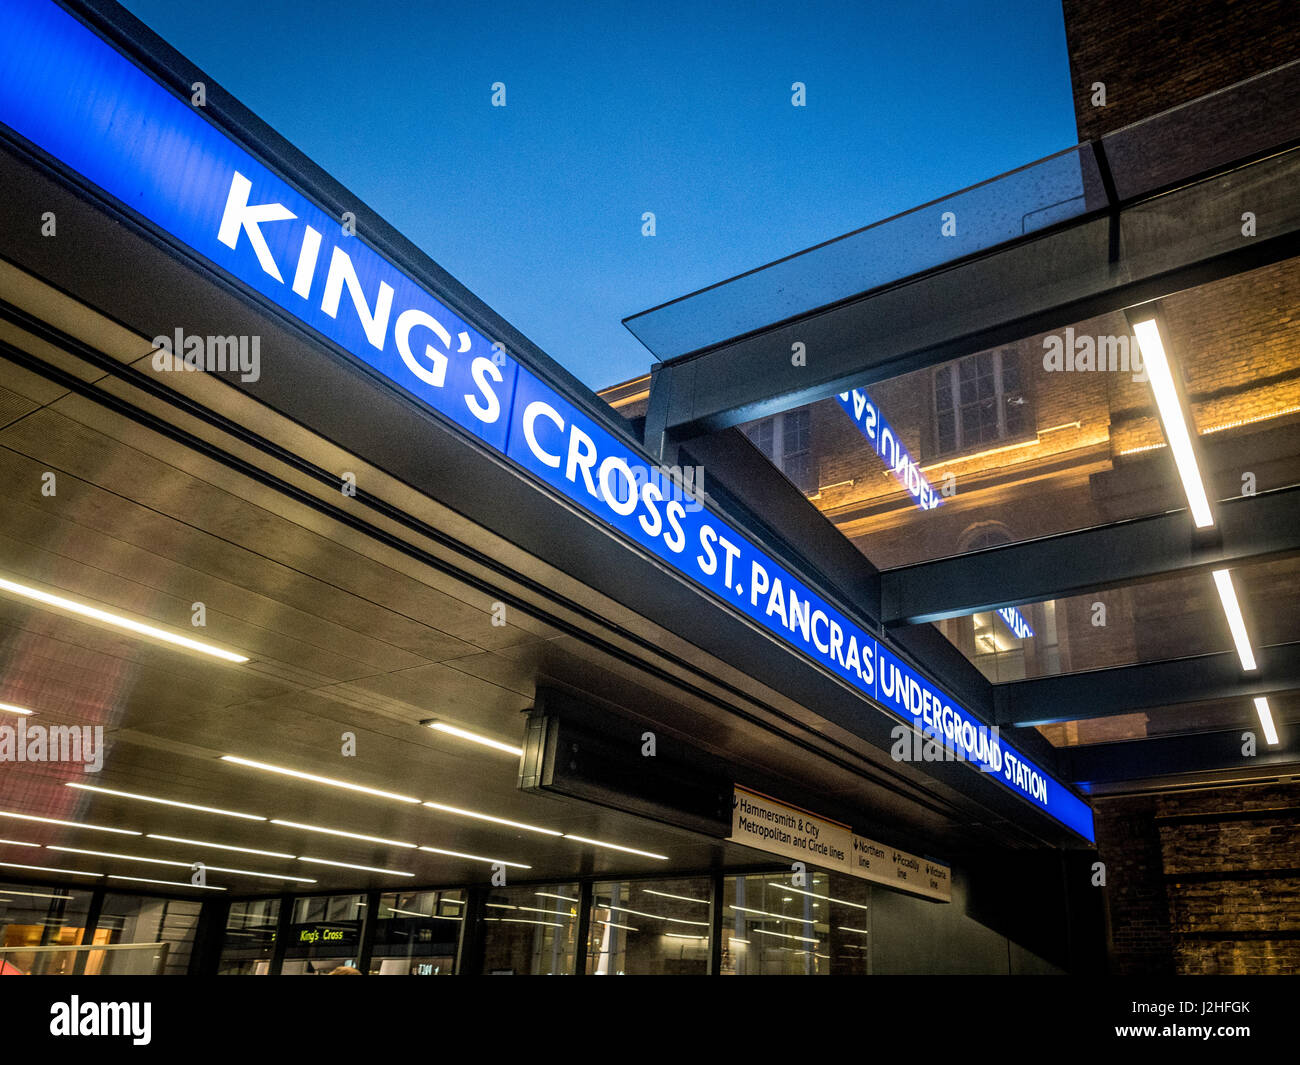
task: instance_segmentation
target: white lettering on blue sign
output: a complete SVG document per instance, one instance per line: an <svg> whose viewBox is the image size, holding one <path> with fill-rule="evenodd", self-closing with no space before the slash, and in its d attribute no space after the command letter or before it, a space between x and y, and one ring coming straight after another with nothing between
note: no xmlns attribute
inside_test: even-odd
<svg viewBox="0 0 1300 1065"><path fill-rule="evenodd" d="M1005 607L995 611L1016 637L1022 640L1034 636L1034 632L1022 614L1015 607Z"/></svg>
<svg viewBox="0 0 1300 1065"><path fill-rule="evenodd" d="M904 720L931 721L962 744L977 731L978 721L711 510L665 498L650 463L518 362L495 353L489 340L359 238L326 246L326 234L339 232L334 220L58 7L47 0L9 0L5 33L0 35L0 121L126 205L458 425L716 597ZM1079 797L1008 746L975 741L971 761L1088 841L1093 839L1092 811Z"/></svg>
<svg viewBox="0 0 1300 1065"><path fill-rule="evenodd" d="M892 475L910 494L918 507L924 510L933 509L942 504L942 499L929 483L895 431L884 418L878 407L862 389L855 389L837 396L841 405L863 435L867 439Z"/></svg>

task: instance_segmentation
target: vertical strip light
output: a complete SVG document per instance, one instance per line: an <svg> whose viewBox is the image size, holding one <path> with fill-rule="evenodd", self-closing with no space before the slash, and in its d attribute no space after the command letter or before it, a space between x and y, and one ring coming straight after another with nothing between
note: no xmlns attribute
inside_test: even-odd
<svg viewBox="0 0 1300 1065"><path fill-rule="evenodd" d="M1266 697L1255 697L1254 702L1268 745L1273 746L1279 744L1279 739L1272 716L1270 707Z"/></svg>
<svg viewBox="0 0 1300 1065"><path fill-rule="evenodd" d="M1197 528L1213 526L1214 520L1198 466L1187 424L1156 319L1152 316L1132 323L1153 390L1160 418Z"/></svg>
<svg viewBox="0 0 1300 1065"><path fill-rule="evenodd" d="M1213 571L1213 576L1236 648L1244 671L1254 671L1257 666L1229 569Z"/></svg>

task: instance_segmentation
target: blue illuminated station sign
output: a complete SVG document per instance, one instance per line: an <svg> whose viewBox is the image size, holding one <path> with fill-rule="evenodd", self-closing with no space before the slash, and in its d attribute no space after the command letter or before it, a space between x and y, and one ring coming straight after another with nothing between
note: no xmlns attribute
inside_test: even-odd
<svg viewBox="0 0 1300 1065"><path fill-rule="evenodd" d="M178 98L49 0L6 0L6 24L0 38L0 121L125 205L423 402L783 642L907 722L942 731L976 767L1090 842L1093 838L1092 811L1077 795L1008 745L989 741L980 722L709 509L666 493L649 459L627 446L357 237L343 235L339 221L308 200Z"/></svg>

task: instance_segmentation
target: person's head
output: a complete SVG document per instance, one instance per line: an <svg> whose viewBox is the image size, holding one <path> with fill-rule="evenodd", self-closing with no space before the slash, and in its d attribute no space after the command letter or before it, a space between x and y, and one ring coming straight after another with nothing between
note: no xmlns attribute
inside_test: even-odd
<svg viewBox="0 0 1300 1065"><path fill-rule="evenodd" d="M340 965L330 971L327 975L363 975L356 967L344 965Z"/></svg>

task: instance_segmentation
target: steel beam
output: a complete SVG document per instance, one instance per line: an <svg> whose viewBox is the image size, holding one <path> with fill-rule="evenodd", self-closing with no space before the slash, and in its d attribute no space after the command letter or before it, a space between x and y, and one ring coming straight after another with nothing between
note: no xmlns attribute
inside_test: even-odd
<svg viewBox="0 0 1300 1065"><path fill-rule="evenodd" d="M1209 535L1196 531L1185 510L1007 545L881 572L881 618L886 625L913 625L990 610L1099 591L1153 578L1300 552L1300 486L1219 503L1216 528Z"/></svg>
<svg viewBox="0 0 1300 1065"><path fill-rule="evenodd" d="M1245 672L1235 651L1020 681L994 686L995 722L1000 726L1026 726L1112 716L1151 708L1213 699L1246 698L1300 689L1300 642L1256 648L1257 670Z"/></svg>
<svg viewBox="0 0 1300 1065"><path fill-rule="evenodd" d="M650 404L657 430L671 439L684 440L821 399L853 387L864 386L1300 255L1300 198L1294 194L1300 175L1300 150L1292 149L1137 203L1092 213L953 264L660 365L653 378ZM1243 238L1237 227L1221 224L1226 212L1235 219L1242 188L1250 188L1260 228L1256 237ZM790 355L794 343L804 344L807 365L793 365Z"/></svg>
<svg viewBox="0 0 1300 1065"><path fill-rule="evenodd" d="M1097 784L1224 771L1238 771L1300 763L1300 730L1290 730L1291 735L1276 747L1267 747L1258 726L1244 725L1239 728L1205 733L1165 736L1140 740L1081 746L1062 751L1061 762L1067 780L1071 782ZM1247 754L1246 732L1253 732L1255 739L1254 754Z"/></svg>

